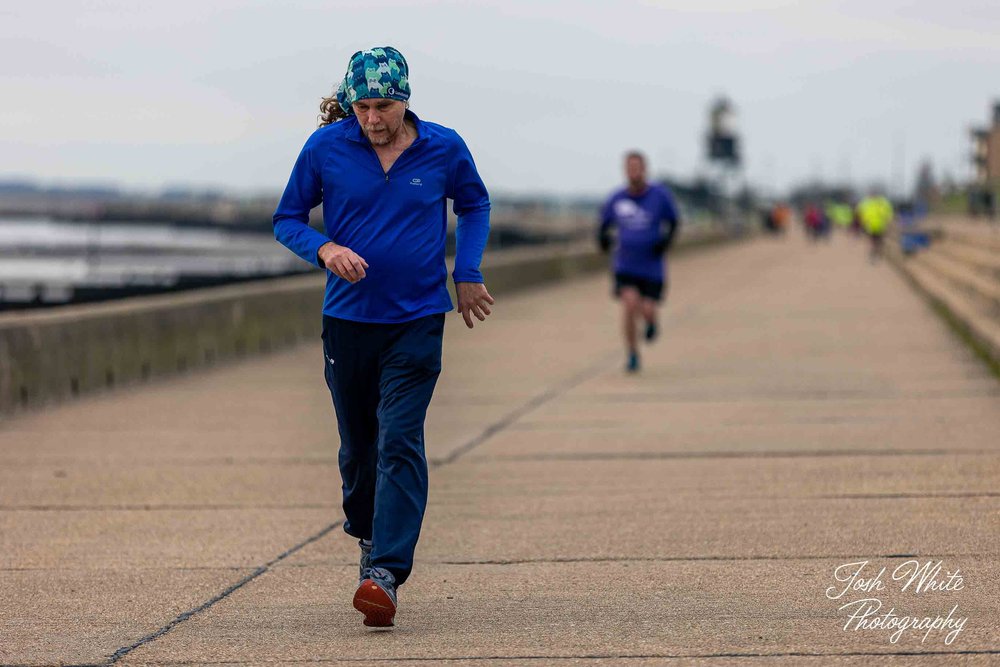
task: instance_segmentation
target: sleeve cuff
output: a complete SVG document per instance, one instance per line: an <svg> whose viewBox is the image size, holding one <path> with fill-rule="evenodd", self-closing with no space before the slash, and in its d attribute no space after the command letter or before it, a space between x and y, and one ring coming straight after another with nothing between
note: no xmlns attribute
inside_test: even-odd
<svg viewBox="0 0 1000 667"><path fill-rule="evenodd" d="M453 281L456 283L483 283L484 281L483 277L480 271L475 269L464 269L460 270L455 270L452 274Z"/></svg>
<svg viewBox="0 0 1000 667"><path fill-rule="evenodd" d="M331 240L324 238L316 240L312 249L311 255L313 264L322 269L326 268L318 256L318 250Z"/></svg>

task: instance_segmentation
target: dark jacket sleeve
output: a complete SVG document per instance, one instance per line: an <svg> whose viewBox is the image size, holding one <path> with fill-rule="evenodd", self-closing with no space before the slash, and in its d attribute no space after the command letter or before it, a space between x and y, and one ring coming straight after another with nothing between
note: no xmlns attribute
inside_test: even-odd
<svg viewBox="0 0 1000 667"><path fill-rule="evenodd" d="M614 218L612 210L612 203L613 197L609 197L602 207L600 213L596 239L599 247L601 251L606 252L610 249L612 242L611 229L614 223Z"/></svg>

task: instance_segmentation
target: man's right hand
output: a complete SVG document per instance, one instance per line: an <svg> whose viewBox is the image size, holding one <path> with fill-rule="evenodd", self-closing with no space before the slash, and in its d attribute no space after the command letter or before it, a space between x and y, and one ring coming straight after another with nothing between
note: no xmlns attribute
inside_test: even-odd
<svg viewBox="0 0 1000 667"><path fill-rule="evenodd" d="M326 268L339 277L353 284L366 277L367 262L349 248L338 245L331 241L320 247L317 253L320 260Z"/></svg>

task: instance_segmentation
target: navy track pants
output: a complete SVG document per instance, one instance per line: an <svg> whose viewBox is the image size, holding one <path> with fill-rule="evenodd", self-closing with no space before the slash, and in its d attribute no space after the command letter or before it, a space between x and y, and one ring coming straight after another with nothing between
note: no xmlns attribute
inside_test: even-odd
<svg viewBox="0 0 1000 667"><path fill-rule="evenodd" d="M333 399L340 437L339 463L343 484L344 531L351 536L373 540L372 565L390 570L400 586L410 574L428 496L428 476L424 442L424 420L440 370L445 314L441 313L398 324L361 323L323 315L323 338L325 378Z"/></svg>

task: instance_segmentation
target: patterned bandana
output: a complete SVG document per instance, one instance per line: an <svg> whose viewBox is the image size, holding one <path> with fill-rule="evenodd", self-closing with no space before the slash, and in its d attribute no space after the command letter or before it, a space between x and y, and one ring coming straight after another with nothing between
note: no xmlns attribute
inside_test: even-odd
<svg viewBox="0 0 1000 667"><path fill-rule="evenodd" d="M353 115L352 104L359 100L374 98L382 98L406 101L410 96L410 89L408 79L408 65L402 54L392 47L387 46L356 52L350 59L348 70L337 91L337 99L342 109L349 115Z"/></svg>

